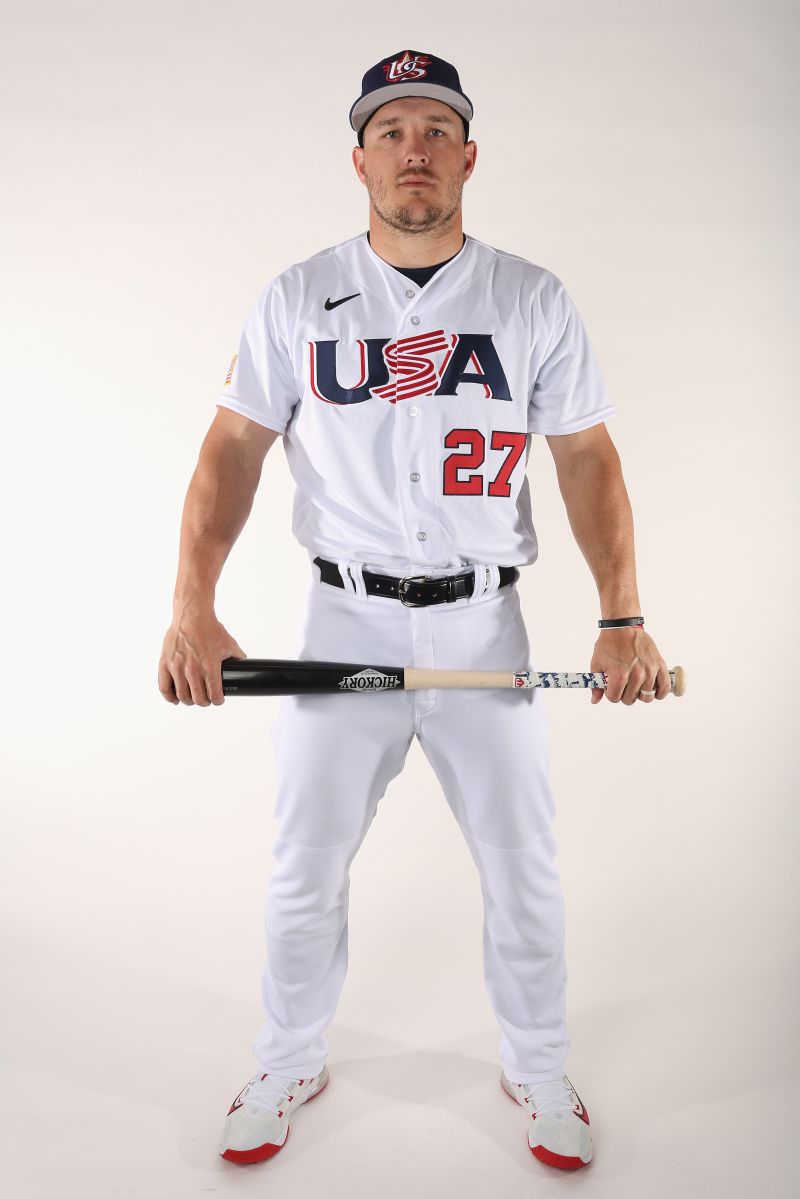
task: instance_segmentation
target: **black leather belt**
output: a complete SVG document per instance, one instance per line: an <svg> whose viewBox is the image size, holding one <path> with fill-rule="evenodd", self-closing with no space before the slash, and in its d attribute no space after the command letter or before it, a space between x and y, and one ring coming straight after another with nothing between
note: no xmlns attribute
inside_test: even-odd
<svg viewBox="0 0 800 1199"><path fill-rule="evenodd" d="M457 599L473 595L475 570L471 569L460 574L435 578L428 576L410 576L398 578L362 570L366 593L398 599L406 606L416 607L453 602ZM322 582L344 589L345 585L336 563L316 557L312 561L320 567ZM519 579L519 568L500 566L500 588Z"/></svg>

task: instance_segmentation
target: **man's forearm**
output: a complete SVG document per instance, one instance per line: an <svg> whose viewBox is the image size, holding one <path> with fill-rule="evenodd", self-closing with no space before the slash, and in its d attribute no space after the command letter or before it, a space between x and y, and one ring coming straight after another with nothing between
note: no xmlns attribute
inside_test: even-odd
<svg viewBox="0 0 800 1199"><path fill-rule="evenodd" d="M261 466L245 459L232 448L202 452L188 489L181 523L179 562L173 605L175 611L191 606L213 606L216 585L226 559L248 518L261 475Z"/></svg>
<svg viewBox="0 0 800 1199"><path fill-rule="evenodd" d="M602 619L640 615L640 606L636 578L633 523L632 512L616 449L612 446L601 453L588 452L580 453L561 465L558 471L558 481L572 531L597 584Z"/></svg>

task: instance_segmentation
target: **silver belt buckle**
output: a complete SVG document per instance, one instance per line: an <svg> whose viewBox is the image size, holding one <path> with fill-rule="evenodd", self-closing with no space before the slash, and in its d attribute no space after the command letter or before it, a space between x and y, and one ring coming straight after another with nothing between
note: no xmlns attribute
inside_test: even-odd
<svg viewBox="0 0 800 1199"><path fill-rule="evenodd" d="M431 576L407 576L399 580L398 585L398 596L401 602L405 606L412 607L427 606L423 603L416 603L413 601L407 601L405 597L407 589L406 585L416 583L426 582L431 580Z"/></svg>

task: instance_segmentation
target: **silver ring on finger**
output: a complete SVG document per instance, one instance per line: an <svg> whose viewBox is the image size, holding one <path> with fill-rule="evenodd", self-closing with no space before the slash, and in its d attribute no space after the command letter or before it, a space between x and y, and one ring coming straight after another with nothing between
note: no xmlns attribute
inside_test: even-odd
<svg viewBox="0 0 800 1199"><path fill-rule="evenodd" d="M654 698L656 694L656 690L645 690L640 690L638 698L647 697Z"/></svg>

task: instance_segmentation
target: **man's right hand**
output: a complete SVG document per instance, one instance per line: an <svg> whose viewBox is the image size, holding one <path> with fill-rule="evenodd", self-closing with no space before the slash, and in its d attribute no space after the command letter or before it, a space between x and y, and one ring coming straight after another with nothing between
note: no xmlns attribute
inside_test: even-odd
<svg viewBox="0 0 800 1199"><path fill-rule="evenodd" d="M228 657L245 658L246 654L209 609L184 613L175 617L165 637L158 669L158 683L160 692L169 703L204 706L221 705L223 701L221 662Z"/></svg>

